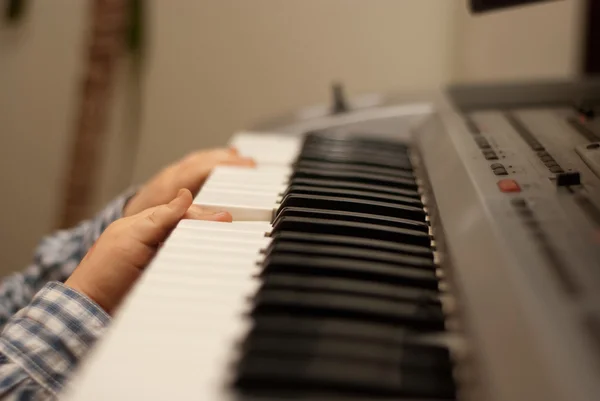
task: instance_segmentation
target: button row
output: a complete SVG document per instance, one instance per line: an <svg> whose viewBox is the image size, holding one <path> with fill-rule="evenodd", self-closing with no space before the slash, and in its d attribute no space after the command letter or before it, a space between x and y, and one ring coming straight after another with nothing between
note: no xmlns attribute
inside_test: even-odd
<svg viewBox="0 0 600 401"><path fill-rule="evenodd" d="M508 173L506 169L503 164L499 163L494 163L490 165L490 167L495 175L499 176L504 175L508 175Z"/></svg>
<svg viewBox="0 0 600 401"><path fill-rule="evenodd" d="M493 150L485 150L482 152L486 160L498 160L498 158L497 153Z"/></svg>
<svg viewBox="0 0 600 401"><path fill-rule="evenodd" d="M557 174L564 173L564 170L562 168L556 161L547 151L543 150L544 151L540 151L536 152L536 154L542 163L548 168L551 173Z"/></svg>
<svg viewBox="0 0 600 401"><path fill-rule="evenodd" d="M475 142L480 149L481 149L482 153L486 160L498 160L498 156L496 152L492 148L488 140L483 136L481 131L474 121L470 117L466 116L465 118L465 122L469 131L472 135Z"/></svg>
<svg viewBox="0 0 600 401"><path fill-rule="evenodd" d="M540 160L548 169L551 173L556 174L564 173L564 170L549 153L545 149L530 130L525 126L521 120L511 113L506 113L505 116L514 129L536 154Z"/></svg>
<svg viewBox="0 0 600 401"><path fill-rule="evenodd" d="M531 149L537 152L540 151L544 151L545 149L542 145L528 128L523 124L521 120L514 115L515 114L508 112L510 113L505 113L505 117L510 124Z"/></svg>

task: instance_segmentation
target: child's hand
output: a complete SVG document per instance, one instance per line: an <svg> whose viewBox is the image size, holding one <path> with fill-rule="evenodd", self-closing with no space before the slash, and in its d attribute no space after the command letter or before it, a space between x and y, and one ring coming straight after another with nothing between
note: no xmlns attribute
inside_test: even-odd
<svg viewBox="0 0 600 401"><path fill-rule="evenodd" d="M174 197L180 188L185 188L195 194L199 189L215 166L220 165L229 165L253 167L255 163L252 159L239 156L236 150L222 148L203 151L194 152L183 159L167 167L160 172L141 188L139 192L129 201L124 210L125 217L138 213L146 209L169 202Z"/></svg>
<svg viewBox="0 0 600 401"><path fill-rule="evenodd" d="M231 215L222 212L214 214L203 213L200 208L192 204L192 196L189 190L183 188L170 203L151 208L134 215L117 220L107 228L87 254L65 284L89 297L102 307L107 313L112 314L140 276L156 252L159 246L182 218L231 222Z"/></svg>

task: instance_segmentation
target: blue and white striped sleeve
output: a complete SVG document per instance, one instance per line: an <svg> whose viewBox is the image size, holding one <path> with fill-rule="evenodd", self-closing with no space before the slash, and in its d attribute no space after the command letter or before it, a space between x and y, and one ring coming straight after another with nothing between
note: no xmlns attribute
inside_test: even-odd
<svg viewBox="0 0 600 401"><path fill-rule="evenodd" d="M37 247L32 263L23 271L11 275L3 279L0 285L0 328L4 326L10 317L28 304L36 293L47 283L51 281L65 282L93 244L109 224L122 217L124 207L129 199L135 194L135 189L132 188L114 200L92 219L84 221L72 229L57 231L44 238Z"/></svg>
<svg viewBox="0 0 600 401"><path fill-rule="evenodd" d="M50 282L42 289L28 306L17 313L6 325L0 337L0 400L54 400L58 396L79 362L105 330L111 318L95 303L83 295L59 282Z"/></svg>

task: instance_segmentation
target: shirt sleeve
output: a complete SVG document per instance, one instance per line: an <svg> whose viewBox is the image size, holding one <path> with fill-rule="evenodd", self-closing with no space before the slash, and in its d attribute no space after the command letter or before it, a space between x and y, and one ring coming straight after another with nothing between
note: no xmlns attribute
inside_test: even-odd
<svg viewBox="0 0 600 401"><path fill-rule="evenodd" d="M101 307L85 296L59 282L52 282L45 285L41 291L37 293L30 304L16 314L6 325L0 337L0 399L5 400L54 400L61 391L82 358L103 333L110 322L110 318Z"/></svg>
<svg viewBox="0 0 600 401"><path fill-rule="evenodd" d="M51 281L58 281L63 282L68 278L84 256L108 225L122 217L124 207L129 199L136 193L133 187L111 202L99 213L94 218L82 222L75 227L67 230L59 230L44 238L38 246L31 264L25 270L11 275L3 279L0 285L0 328L4 326L13 314L28 305L34 295L47 283Z"/></svg>

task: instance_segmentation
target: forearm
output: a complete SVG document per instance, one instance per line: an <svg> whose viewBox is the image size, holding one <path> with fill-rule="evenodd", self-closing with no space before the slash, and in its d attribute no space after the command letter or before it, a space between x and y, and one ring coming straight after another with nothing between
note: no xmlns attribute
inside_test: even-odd
<svg viewBox="0 0 600 401"><path fill-rule="evenodd" d="M135 192L132 188L114 200L92 219L83 222L71 229L58 231L44 238L37 247L33 261L24 271L13 274L3 279L0 285L0 327L2 327L11 316L30 302L33 296L47 283L51 281L57 281L64 282L71 274L90 248L107 226L122 216L124 206Z"/></svg>
<svg viewBox="0 0 600 401"><path fill-rule="evenodd" d="M80 361L104 331L110 321L110 317L98 306L88 298L60 283L54 282L46 285L34 298L30 305L20 311L7 324L0 337L0 399L55 399Z"/></svg>

